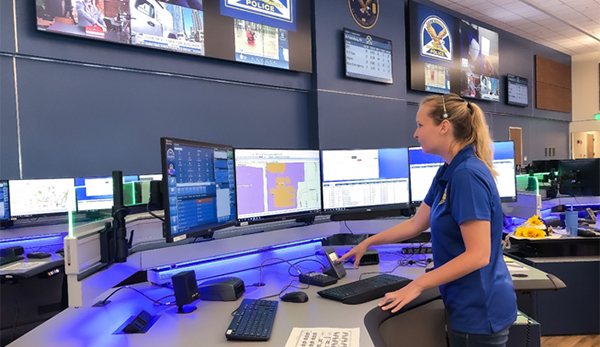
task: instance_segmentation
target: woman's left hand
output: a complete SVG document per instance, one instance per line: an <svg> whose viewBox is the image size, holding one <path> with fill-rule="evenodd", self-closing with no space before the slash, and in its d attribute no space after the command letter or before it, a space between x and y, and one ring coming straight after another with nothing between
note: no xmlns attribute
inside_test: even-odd
<svg viewBox="0 0 600 347"><path fill-rule="evenodd" d="M395 313L408 303L416 298L421 294L422 290L414 281L404 287L396 291L387 293L385 295L379 303L378 305L384 310L392 309L391 312Z"/></svg>

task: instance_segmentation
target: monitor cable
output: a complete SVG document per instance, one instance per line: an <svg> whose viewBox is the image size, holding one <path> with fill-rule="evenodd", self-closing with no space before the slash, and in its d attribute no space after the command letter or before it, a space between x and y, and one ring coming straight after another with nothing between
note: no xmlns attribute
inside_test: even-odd
<svg viewBox="0 0 600 347"><path fill-rule="evenodd" d="M174 295L169 295L161 298L157 300L153 299L134 287L128 286L124 286L119 288L114 291L103 300L96 303L97 304L91 305L94 307L102 307L108 305L111 301L108 300L109 298L118 292L124 289L131 289L135 291L154 303L154 306L176 306L176 304L172 303L163 303L159 301Z"/></svg>

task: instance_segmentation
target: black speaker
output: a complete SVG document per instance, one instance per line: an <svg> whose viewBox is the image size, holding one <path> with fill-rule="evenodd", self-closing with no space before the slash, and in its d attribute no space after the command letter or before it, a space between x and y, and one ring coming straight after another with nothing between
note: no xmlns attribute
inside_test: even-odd
<svg viewBox="0 0 600 347"><path fill-rule="evenodd" d="M177 313L188 313L192 312L197 308L194 306L190 306L184 307L184 305L190 304L199 299L199 293L196 280L195 271L187 271L181 272L171 277L176 301L178 308Z"/></svg>
<svg viewBox="0 0 600 347"><path fill-rule="evenodd" d="M367 265L374 265L379 264L379 255L377 250L373 249L368 249L360 260L359 263L360 266Z"/></svg>

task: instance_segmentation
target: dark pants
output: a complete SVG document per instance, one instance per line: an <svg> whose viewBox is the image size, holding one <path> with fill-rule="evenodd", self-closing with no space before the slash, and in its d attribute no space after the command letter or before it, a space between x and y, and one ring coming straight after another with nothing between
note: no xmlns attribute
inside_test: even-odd
<svg viewBox="0 0 600 347"><path fill-rule="evenodd" d="M471 334L453 331L449 326L448 331L449 347L505 347L508 339L509 330L510 326L507 327L489 335L475 334Z"/></svg>

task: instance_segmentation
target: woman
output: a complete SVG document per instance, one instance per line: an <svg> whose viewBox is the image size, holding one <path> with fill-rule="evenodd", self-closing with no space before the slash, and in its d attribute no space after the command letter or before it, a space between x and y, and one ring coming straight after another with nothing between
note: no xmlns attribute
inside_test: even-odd
<svg viewBox="0 0 600 347"><path fill-rule="evenodd" d="M440 156L446 161L436 175L426 197L414 217L363 241L339 259L343 261L355 255L355 268L368 247L412 238L430 227L431 232L435 270L421 276L400 290L386 294L379 304L383 310L397 311L420 294L424 290L438 285L449 317L448 335L451 346L505 346L510 325L517 319L516 297L510 275L504 262L501 248L502 228L502 212L500 199L494 179L492 142L483 112L477 105L468 102L454 94L427 96L421 103L416 118L417 127L414 136L422 146L423 152Z"/></svg>

